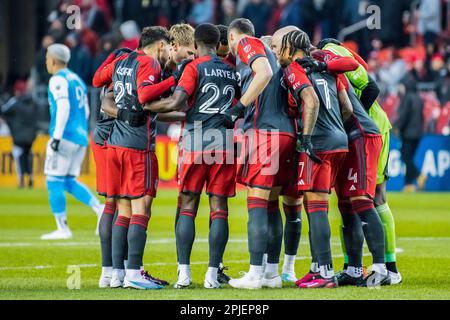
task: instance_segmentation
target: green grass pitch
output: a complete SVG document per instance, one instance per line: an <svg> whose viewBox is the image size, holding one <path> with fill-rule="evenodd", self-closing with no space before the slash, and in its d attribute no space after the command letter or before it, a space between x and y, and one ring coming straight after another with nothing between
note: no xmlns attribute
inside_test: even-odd
<svg viewBox="0 0 450 320"><path fill-rule="evenodd" d="M137 291L121 289L98 289L97 285L100 269L100 257L99 240L94 234L96 219L90 209L68 197L68 217L74 236L72 240L59 242L44 242L39 239L41 234L51 231L56 227L48 204L46 190L20 191L9 189L0 189L0 299L198 299L409 299L450 299L450 194L438 193L409 194L389 193L389 202L396 218L397 229L398 265L404 279L403 284L393 287L384 287L380 289L349 288L302 290L289 285L279 289L251 291L236 290L226 286L218 290L207 290L202 287L208 259L208 208L206 198L202 200L196 224L197 232L192 257L192 270L194 285L192 289L178 290L172 288L156 291ZM169 280L172 284L176 279L176 258L174 236L174 215L176 203L176 191L160 190L154 205L144 260L147 268L153 275ZM245 192L240 192L237 198L230 200L230 239L223 262L230 267L228 273L233 277L239 276L239 272L248 270L248 256L246 238L247 217L246 213ZM332 228L332 250L336 269L342 266L343 261L338 236L338 213L335 199L332 199L330 217ZM307 223L304 223L301 244L296 265L297 276L303 275L309 268L309 250L307 240ZM72 264L80 267L81 290L71 290L67 289L68 269ZM370 259L365 248L364 265L370 265Z"/></svg>

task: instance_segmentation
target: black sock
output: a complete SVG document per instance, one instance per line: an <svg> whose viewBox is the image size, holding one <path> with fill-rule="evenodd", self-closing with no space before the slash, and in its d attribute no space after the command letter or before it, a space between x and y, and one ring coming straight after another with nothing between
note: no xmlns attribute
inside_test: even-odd
<svg viewBox="0 0 450 320"><path fill-rule="evenodd" d="M314 244L312 240L311 229L311 223L309 214L306 214L308 221L308 237L310 250L311 258L311 262L314 263L318 263L317 255L316 255L314 247ZM306 207L306 200L305 202L305 209ZM312 269L311 271L313 271Z"/></svg>
<svg viewBox="0 0 450 320"><path fill-rule="evenodd" d="M116 220L112 229L112 260L114 269L125 269L124 262L126 258L127 235L128 233L130 218L122 216L118 216Z"/></svg>
<svg viewBox="0 0 450 320"><path fill-rule="evenodd" d="M359 216L361 220L363 232L370 252L371 252L373 259L373 263L385 263L385 239L383 225L379 216L375 208L372 200L367 199L365 200L357 200L352 202L352 206Z"/></svg>
<svg viewBox="0 0 450 320"><path fill-rule="evenodd" d="M268 242L267 253L268 255L267 262L272 264L279 263L280 256L282 244L283 234L283 224L281 215L279 207L279 201L275 200L268 203Z"/></svg>
<svg viewBox="0 0 450 320"><path fill-rule="evenodd" d="M228 221L228 211L217 211L215 212L211 212L211 222L209 234L209 267L218 268L222 260L226 245L228 241L229 232Z"/></svg>
<svg viewBox="0 0 450 320"><path fill-rule="evenodd" d="M178 263L185 265L190 264L190 257L195 236L195 222L196 212L193 212L193 210L181 209L176 230L176 242L178 259Z"/></svg>
<svg viewBox="0 0 450 320"><path fill-rule="evenodd" d="M176 231L177 223L179 218L181 207L181 195L178 196L177 205L175 221L175 229L174 229L176 233Z"/></svg>
<svg viewBox="0 0 450 320"><path fill-rule="evenodd" d="M116 210L116 206L115 202L106 202L104 210L102 215L100 219L99 228L99 233L101 245L102 267L112 267L112 229L114 217Z"/></svg>
<svg viewBox="0 0 450 320"><path fill-rule="evenodd" d="M396 267L396 262L386 262L386 266L387 270L395 273L398 273L397 266Z"/></svg>
<svg viewBox="0 0 450 320"><path fill-rule="evenodd" d="M357 267L362 267L363 245L364 241L364 237L360 218L353 209L350 202L341 202L341 200L338 204L339 208L343 221L343 232L344 242L348 258L348 263L346 267L344 264L344 271L348 266Z"/></svg>
<svg viewBox="0 0 450 320"><path fill-rule="evenodd" d="M262 266L263 257L267 250L268 244L268 201L264 199L253 197L248 197L248 210L249 214L248 227L248 243L250 255L250 265Z"/></svg>
<svg viewBox="0 0 450 320"><path fill-rule="evenodd" d="M133 214L130 221L130 225L128 235L128 269L135 270L139 270L142 265L143 258L147 237L147 230L149 219L149 217L145 215L139 215Z"/></svg>
<svg viewBox="0 0 450 320"><path fill-rule="evenodd" d="M286 218L284 234L284 251L286 255L296 255L298 250L299 245L301 236L302 223L301 218L301 211L302 205L294 206L289 206L283 203L283 207Z"/></svg>
<svg viewBox="0 0 450 320"><path fill-rule="evenodd" d="M330 239L331 235L330 226L328 220L328 201L305 201L305 207L306 211L309 216L311 239L314 246L314 253L317 258L318 266L332 265L332 260L330 244Z"/></svg>

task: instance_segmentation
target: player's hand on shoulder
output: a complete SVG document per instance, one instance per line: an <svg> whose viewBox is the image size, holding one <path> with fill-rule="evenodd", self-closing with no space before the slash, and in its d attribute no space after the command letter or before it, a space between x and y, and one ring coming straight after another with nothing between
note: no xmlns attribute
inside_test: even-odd
<svg viewBox="0 0 450 320"><path fill-rule="evenodd" d="M131 111L127 109L119 109L118 113L117 114L117 119L126 123L132 127L140 127L146 124L147 122L147 116L145 112L141 111Z"/></svg>
<svg viewBox="0 0 450 320"><path fill-rule="evenodd" d="M172 74L176 82L178 82L180 79L187 65L191 63L194 60L190 59L186 59L181 62L177 64L175 69Z"/></svg>
<svg viewBox="0 0 450 320"><path fill-rule="evenodd" d="M304 68L308 74L315 72L319 73L323 72L327 70L327 64L324 62L319 61L314 59L314 58L308 56L301 59L297 59L296 62Z"/></svg>
<svg viewBox="0 0 450 320"><path fill-rule="evenodd" d="M52 141L50 143L50 147L54 152L58 152L59 150L60 140L58 139L52 139Z"/></svg>

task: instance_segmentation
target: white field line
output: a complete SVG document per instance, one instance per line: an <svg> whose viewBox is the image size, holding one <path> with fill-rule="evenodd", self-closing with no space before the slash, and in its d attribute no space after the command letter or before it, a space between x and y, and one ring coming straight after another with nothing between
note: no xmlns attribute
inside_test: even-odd
<svg viewBox="0 0 450 320"><path fill-rule="evenodd" d="M35 242L0 242L0 248L5 247L65 247L88 246L95 246L99 245L100 241L81 241L77 242L71 241L67 242L45 241L36 240ZM450 237L401 237L396 240L405 241L446 241L450 240ZM175 243L175 238L159 238L161 239L149 240L148 239L147 244L171 244ZM240 238L235 238L233 239L229 239L228 243L248 243L246 238L238 239ZM209 240L206 238L200 238L195 240L196 243L208 243ZM340 245L340 241L331 241L331 245ZM301 244L308 244L308 241L301 241Z"/></svg>

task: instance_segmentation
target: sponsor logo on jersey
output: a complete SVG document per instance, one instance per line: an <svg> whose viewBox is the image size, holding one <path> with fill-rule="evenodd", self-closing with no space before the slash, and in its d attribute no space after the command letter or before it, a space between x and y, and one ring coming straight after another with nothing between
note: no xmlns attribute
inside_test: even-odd
<svg viewBox="0 0 450 320"><path fill-rule="evenodd" d="M244 51L245 53L249 53L251 49L251 45L250 44L244 47Z"/></svg>

